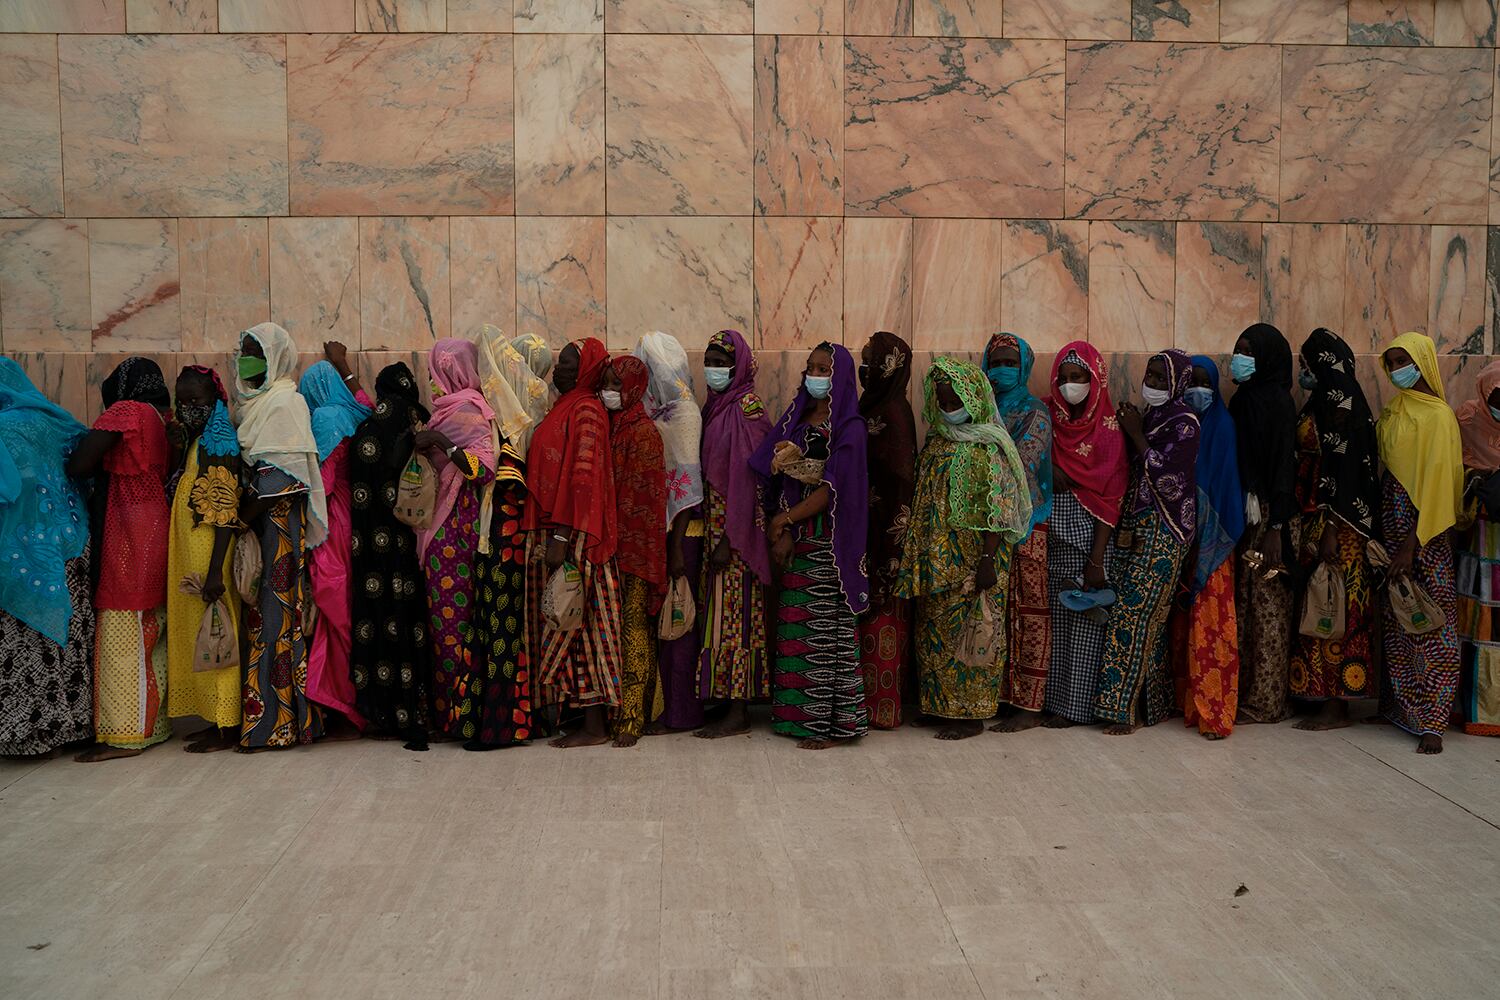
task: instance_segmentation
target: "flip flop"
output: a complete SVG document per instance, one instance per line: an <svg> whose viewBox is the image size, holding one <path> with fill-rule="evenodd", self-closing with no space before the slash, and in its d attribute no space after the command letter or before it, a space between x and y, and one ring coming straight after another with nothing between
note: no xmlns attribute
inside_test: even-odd
<svg viewBox="0 0 1500 1000"><path fill-rule="evenodd" d="M1116 602L1117 596L1113 590L1108 588L1102 588L1095 590L1076 589L1065 591L1059 594L1059 601L1066 609L1081 613L1110 606Z"/></svg>

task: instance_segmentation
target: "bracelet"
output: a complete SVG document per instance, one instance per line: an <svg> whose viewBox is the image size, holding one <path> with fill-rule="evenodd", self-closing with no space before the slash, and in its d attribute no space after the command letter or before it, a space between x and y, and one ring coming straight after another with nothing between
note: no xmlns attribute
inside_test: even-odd
<svg viewBox="0 0 1500 1000"><path fill-rule="evenodd" d="M551 540L567 544L570 540L568 536L556 533L553 533Z"/></svg>
<svg viewBox="0 0 1500 1000"><path fill-rule="evenodd" d="M348 375L343 376L343 381L347 382L355 378L355 373L351 371Z"/></svg>

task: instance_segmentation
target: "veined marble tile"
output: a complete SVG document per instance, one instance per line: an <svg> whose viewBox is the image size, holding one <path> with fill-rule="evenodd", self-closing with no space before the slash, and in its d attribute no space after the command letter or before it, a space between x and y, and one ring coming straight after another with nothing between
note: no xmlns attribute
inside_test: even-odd
<svg viewBox="0 0 1500 1000"><path fill-rule="evenodd" d="M697 215L749 215L752 209L751 146L754 75L753 41L750 37L713 35L625 35L610 39L606 54L606 126L610 212L618 214Z"/></svg>
<svg viewBox="0 0 1500 1000"><path fill-rule="evenodd" d="M212 33L218 30L218 0L126 0L126 31L133 33Z"/></svg>
<svg viewBox="0 0 1500 1000"><path fill-rule="evenodd" d="M1001 301L1001 328L1026 339L1036 352L1052 352L1074 339L1087 339L1089 300L1089 223L1082 220L1026 220L1006 222L1002 252Z"/></svg>
<svg viewBox="0 0 1500 1000"><path fill-rule="evenodd" d="M605 17L607 31L638 33L704 33L749 34L755 31L754 0L606 0Z"/></svg>
<svg viewBox="0 0 1500 1000"><path fill-rule="evenodd" d="M514 0L513 31L518 32L602 32L604 28L604 0Z"/></svg>
<svg viewBox="0 0 1500 1000"><path fill-rule="evenodd" d="M93 219L88 224L92 347L97 351L178 351L181 347L181 309L177 219Z"/></svg>
<svg viewBox="0 0 1500 1000"><path fill-rule="evenodd" d="M1295 3L1287 3L1282 0L1220 0L1220 40L1227 43L1346 44L1348 31L1348 0L1299 0Z"/></svg>
<svg viewBox="0 0 1500 1000"><path fill-rule="evenodd" d="M844 0L756 0L754 12L755 32L759 34L825 34L842 35L845 30Z"/></svg>
<svg viewBox="0 0 1500 1000"><path fill-rule="evenodd" d="M605 339L606 294L605 269L606 248L605 219L598 217L561 217L516 219L516 316L514 336L535 332L556 348L581 337L592 336Z"/></svg>
<svg viewBox="0 0 1500 1000"><path fill-rule="evenodd" d="M441 32L447 30L447 0L355 0L356 31L384 33L407 32Z"/></svg>
<svg viewBox="0 0 1500 1000"><path fill-rule="evenodd" d="M756 212L765 215L835 215L843 213L843 40L807 35L762 35L755 38L754 179Z"/></svg>
<svg viewBox="0 0 1500 1000"><path fill-rule="evenodd" d="M126 31L125 0L6 0L0 7L0 32L56 32L117 33Z"/></svg>
<svg viewBox="0 0 1500 1000"><path fill-rule="evenodd" d="M987 219L919 219L914 222L913 257L913 349L925 351L982 350L987 338L1001 328L1004 221Z"/></svg>
<svg viewBox="0 0 1500 1000"><path fill-rule="evenodd" d="M601 215L605 213L604 36L595 34L516 35L516 211L525 215Z"/></svg>
<svg viewBox="0 0 1500 1000"><path fill-rule="evenodd" d="M1219 41L1220 0L1132 0L1132 39L1148 41Z"/></svg>
<svg viewBox="0 0 1500 1000"><path fill-rule="evenodd" d="M91 347L91 332L88 223L83 220L0 220L0 346L6 351L88 351Z"/></svg>
<svg viewBox="0 0 1500 1000"><path fill-rule="evenodd" d="M908 35L912 34L913 10L913 0L846 0L845 11L845 34L850 35L886 35L893 36Z"/></svg>
<svg viewBox="0 0 1500 1000"><path fill-rule="evenodd" d="M1495 47L1497 37L1497 0L1444 0L1435 6L1434 41L1437 46L1458 46Z"/></svg>
<svg viewBox="0 0 1500 1000"><path fill-rule="evenodd" d="M184 219L179 222L182 340L183 351L208 351L220 349L240 331L270 319L269 254L268 219Z"/></svg>
<svg viewBox="0 0 1500 1000"><path fill-rule="evenodd" d="M1312 330L1322 326L1343 334L1345 290L1346 228L1343 224L1315 224L1267 223L1262 226L1262 266L1260 319L1278 327L1294 345L1299 345Z"/></svg>
<svg viewBox="0 0 1500 1000"><path fill-rule="evenodd" d="M1237 334L1260 319L1263 238L1260 223L1178 222L1176 230L1175 334L1174 346L1190 353L1220 353L1230 349Z"/></svg>
<svg viewBox="0 0 1500 1000"><path fill-rule="evenodd" d="M754 282L755 344L766 349L801 345L815 338L841 343L844 329L842 249L844 220L840 218L761 218L755 221L754 250Z"/></svg>
<svg viewBox="0 0 1500 1000"><path fill-rule="evenodd" d="M354 6L349 0L219 0L219 30L223 32L352 32L355 28Z"/></svg>
<svg viewBox="0 0 1500 1000"><path fill-rule="evenodd" d="M352 218L270 218L270 237L271 320L307 343L337 340L352 348L361 347L359 220Z"/></svg>
<svg viewBox="0 0 1500 1000"><path fill-rule="evenodd" d="M491 323L510 334L515 325L516 299L516 220L509 217L454 217L449 220L451 307L453 336L471 337L485 323Z"/></svg>
<svg viewBox="0 0 1500 1000"><path fill-rule="evenodd" d="M61 135L58 101L58 66L57 43L53 36L38 34L0 35L0 134L5 138L0 144L0 217L58 216L63 214Z"/></svg>
<svg viewBox="0 0 1500 1000"><path fill-rule="evenodd" d="M1485 221L1487 154L1495 55L1491 50L1331 47L1291 47L1283 50L1281 204L1281 221L1379 220L1383 222L1475 223ZM1400 136L1401 155L1391 155L1392 136Z"/></svg>
<svg viewBox="0 0 1500 1000"><path fill-rule="evenodd" d="M1436 343L1440 353L1487 354L1493 320L1486 303L1486 253L1487 231L1483 226L1432 226L1429 235L1431 267L1429 286L1427 333Z"/></svg>
<svg viewBox="0 0 1500 1000"><path fill-rule="evenodd" d="M633 347L642 333L655 329L670 331L690 352L702 349L713 332L727 327L751 332L754 313L753 220L746 218L628 218L616 216L608 220L609 343L613 349Z"/></svg>
<svg viewBox="0 0 1500 1000"><path fill-rule="evenodd" d="M1145 43L1071 43L1068 52L1068 215L1096 218L1222 218L1238 220L1272 220L1276 217L1280 52L1272 47Z"/></svg>
<svg viewBox="0 0 1500 1000"><path fill-rule="evenodd" d="M1402 225L1351 225L1347 227L1347 257L1345 283L1344 336L1355 353L1380 352L1394 336L1412 330L1425 331L1429 315L1430 228Z"/></svg>
<svg viewBox="0 0 1500 1000"><path fill-rule="evenodd" d="M1168 222L1091 222L1089 229L1089 341L1102 352L1119 351L1158 352L1173 342L1174 327L1175 226Z"/></svg>
<svg viewBox="0 0 1500 1000"><path fill-rule="evenodd" d="M1106 39L1123 40L1131 38L1131 0L1004 0L1004 35L1011 38Z"/></svg>
<svg viewBox="0 0 1500 1000"><path fill-rule="evenodd" d="M912 34L919 36L935 36L977 38L981 37L998 38L1004 34L1002 0L913 0Z"/></svg>
<svg viewBox="0 0 1500 1000"><path fill-rule="evenodd" d="M1493 80L1494 87L1491 106L1489 175L1488 180L1488 220L1492 222L1500 221L1500 59L1498 59Z"/></svg>
<svg viewBox="0 0 1500 1000"><path fill-rule="evenodd" d="M424 217L360 218L360 277L361 347L374 350L427 349L437 340L450 336L450 280L448 219Z"/></svg>
<svg viewBox="0 0 1500 1000"><path fill-rule="evenodd" d="M89 410L87 399L87 364L90 354L57 350L21 353L8 348L6 352L18 363L31 381L47 398L57 403L81 421L87 421Z"/></svg>
<svg viewBox="0 0 1500 1000"><path fill-rule="evenodd" d="M447 32L511 32L513 25L512 0L447 0Z"/></svg>
<svg viewBox="0 0 1500 1000"><path fill-rule="evenodd" d="M1349 0L1348 45L1383 45L1430 46L1434 44L1435 12L1435 0ZM1442 0L1446 4L1455 0Z"/></svg>
<svg viewBox="0 0 1500 1000"><path fill-rule="evenodd" d="M449 34L445 35L289 35L288 94L292 204L296 214L511 214L514 203L512 38L502 34Z"/></svg>
<svg viewBox="0 0 1500 1000"><path fill-rule="evenodd" d="M846 343L860 343L872 333L883 330L897 334L909 343L912 339L912 283L913 221L909 219L849 218L845 220L844 267L844 323Z"/></svg>
<svg viewBox="0 0 1500 1000"><path fill-rule="evenodd" d="M1062 42L859 37L846 39L845 195L848 214L960 217L1055 216L1062 214L1063 156L1064 51Z"/></svg>
<svg viewBox="0 0 1500 1000"><path fill-rule="evenodd" d="M287 211L286 57L284 39L273 35L121 35L105 37L62 35L59 39L64 178L68 211L76 216L280 215Z"/></svg>

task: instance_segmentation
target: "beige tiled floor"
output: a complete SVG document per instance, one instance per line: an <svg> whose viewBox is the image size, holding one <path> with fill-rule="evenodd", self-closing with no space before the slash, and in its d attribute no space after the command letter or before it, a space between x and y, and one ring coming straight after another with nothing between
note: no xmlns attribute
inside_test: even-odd
<svg viewBox="0 0 1500 1000"><path fill-rule="evenodd" d="M413 755L390 743L335 744L264 756L187 756L174 741L138 759L97 765L0 763L0 996L8 1000L352 998L812 998L1465 997L1500 996L1500 740L1452 737L1443 757L1419 758L1405 735L1366 725L1332 735L1250 726L1224 744L1206 744L1172 722L1124 739L1084 729L938 743L919 730L875 734L855 746L814 755L764 733L710 744L683 736L649 740L633 751L529 748L475 756L446 745Z"/></svg>

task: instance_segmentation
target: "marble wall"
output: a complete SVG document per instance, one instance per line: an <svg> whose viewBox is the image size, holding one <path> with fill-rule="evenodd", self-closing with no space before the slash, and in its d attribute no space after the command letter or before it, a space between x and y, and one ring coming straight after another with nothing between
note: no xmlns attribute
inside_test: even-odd
<svg viewBox="0 0 1500 1000"><path fill-rule="evenodd" d="M1500 351L1500 140L1494 0L447 0L0 0L0 345L81 416L94 412L97 383L121 355L223 359L239 329L269 319L290 329L309 358L330 338L365 353L364 363L418 356L435 340L492 323L559 343L591 334L620 349L657 327L696 347L723 325L745 329L761 352L772 399L794 380L805 345L826 338L857 346L877 327L906 335L920 355L973 351L1001 327L1029 337L1045 362L1067 339L1088 338L1111 356L1123 392L1150 351L1171 345L1223 355L1246 323L1274 321L1295 340L1323 324L1371 356L1397 331L1423 329L1437 340L1453 375Z"/></svg>

